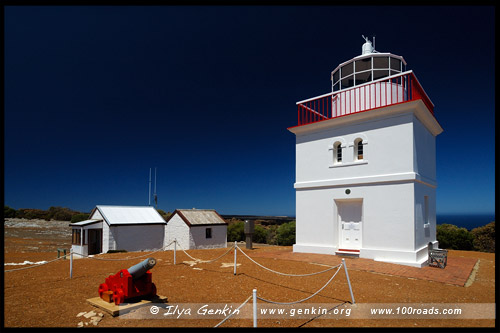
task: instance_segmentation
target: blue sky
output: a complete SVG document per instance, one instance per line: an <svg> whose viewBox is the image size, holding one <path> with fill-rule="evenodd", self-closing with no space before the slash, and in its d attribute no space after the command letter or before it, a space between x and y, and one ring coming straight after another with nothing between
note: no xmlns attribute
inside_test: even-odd
<svg viewBox="0 0 500 333"><path fill-rule="evenodd" d="M493 213L495 200L494 27L494 7L454 6L439 7L347 6L254 7L238 6L165 6L125 7L103 6L6 6L5 13L4 203L12 207L47 209L51 206L61 206L88 212L96 205L148 205L149 169L157 167L158 208L169 211L179 208L213 208L222 214L295 215L295 136L286 129L297 124L296 101L331 92L330 72L339 64L361 53L362 35L376 38L376 50L403 56L435 105L435 115L445 131L437 137L437 213Z"/></svg>

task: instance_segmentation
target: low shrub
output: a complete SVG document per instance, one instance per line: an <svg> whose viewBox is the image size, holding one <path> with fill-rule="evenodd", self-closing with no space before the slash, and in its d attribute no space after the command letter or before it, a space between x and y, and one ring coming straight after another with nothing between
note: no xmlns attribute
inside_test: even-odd
<svg viewBox="0 0 500 333"><path fill-rule="evenodd" d="M71 217L71 223L74 223L87 220L89 218L89 214L85 213L78 213L80 214L76 214Z"/></svg>
<svg viewBox="0 0 500 333"><path fill-rule="evenodd" d="M492 253L495 252L495 223L494 221L486 225L473 229L471 232L473 239L473 245L475 250L483 252L488 252Z"/></svg>
<svg viewBox="0 0 500 333"><path fill-rule="evenodd" d="M254 229L254 233L252 237L252 241L256 243L266 243L267 239L267 235L268 233L267 229L259 225L255 225Z"/></svg>
<svg viewBox="0 0 500 333"><path fill-rule="evenodd" d="M227 242L243 241L245 240L244 227L244 222L242 221L236 221L238 222L231 223L228 225L227 232Z"/></svg>
<svg viewBox="0 0 500 333"><path fill-rule="evenodd" d="M287 246L295 244L295 237L296 225L295 221L291 221L291 222L281 224L277 229L276 232L276 241L277 245L282 245Z"/></svg>
<svg viewBox="0 0 500 333"><path fill-rule="evenodd" d="M15 218L16 216L16 210L8 206L5 206L4 204L4 218Z"/></svg>
<svg viewBox="0 0 500 333"><path fill-rule="evenodd" d="M436 232L436 237L439 243L439 247L444 249L461 250L469 250L469 251L474 249L473 242L473 237L471 233L465 228L460 228L454 225L450 224L441 224L437 225Z"/></svg>

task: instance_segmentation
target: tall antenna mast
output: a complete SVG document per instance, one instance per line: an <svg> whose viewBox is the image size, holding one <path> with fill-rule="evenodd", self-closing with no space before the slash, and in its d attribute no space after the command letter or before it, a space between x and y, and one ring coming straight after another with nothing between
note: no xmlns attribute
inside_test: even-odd
<svg viewBox="0 0 500 333"><path fill-rule="evenodd" d="M154 190L154 196L155 206L157 210L158 204L157 200L156 187L156 172L157 168L155 166L155 175Z"/></svg>
<svg viewBox="0 0 500 333"><path fill-rule="evenodd" d="M149 185L148 200L148 206L151 206L151 169L150 167L149 180Z"/></svg>

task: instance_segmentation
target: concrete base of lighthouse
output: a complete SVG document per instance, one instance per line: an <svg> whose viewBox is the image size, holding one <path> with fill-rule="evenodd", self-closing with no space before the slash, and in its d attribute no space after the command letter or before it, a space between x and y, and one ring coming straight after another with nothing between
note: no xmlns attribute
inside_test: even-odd
<svg viewBox="0 0 500 333"><path fill-rule="evenodd" d="M300 244L293 244L293 252L304 253L326 254L333 255L351 256L368 259L372 259L377 261L397 264L421 268L428 265L428 247L425 246L415 251L403 251L372 249L367 249L363 248L358 251L360 252L347 252L332 246L320 246ZM434 249L438 247L438 242L434 240L433 245Z"/></svg>

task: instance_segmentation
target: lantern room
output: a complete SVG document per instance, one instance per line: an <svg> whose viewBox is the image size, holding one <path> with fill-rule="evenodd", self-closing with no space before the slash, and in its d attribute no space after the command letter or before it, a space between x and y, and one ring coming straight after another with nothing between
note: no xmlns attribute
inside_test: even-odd
<svg viewBox="0 0 500 333"><path fill-rule="evenodd" d="M370 41L367 38L365 43L362 48L362 54L337 66L331 73L332 88L332 92L360 85L380 79L402 73L406 70L406 62L403 57L389 53L380 53L375 50Z"/></svg>
<svg viewBox="0 0 500 333"><path fill-rule="evenodd" d="M396 104L420 100L424 103L429 111L433 114L434 105L411 70L406 70L406 62L403 57L390 53L382 53L375 50L370 41L366 40L362 48L362 54L340 64L331 72L332 92L297 102L298 112L298 126L326 120L358 112L370 110Z"/></svg>

